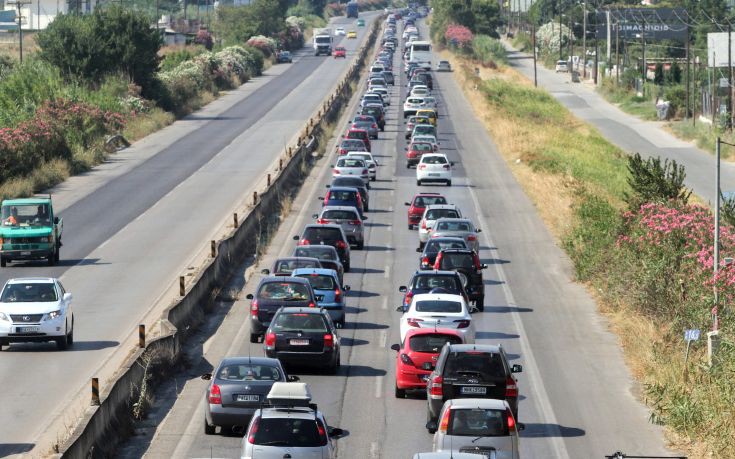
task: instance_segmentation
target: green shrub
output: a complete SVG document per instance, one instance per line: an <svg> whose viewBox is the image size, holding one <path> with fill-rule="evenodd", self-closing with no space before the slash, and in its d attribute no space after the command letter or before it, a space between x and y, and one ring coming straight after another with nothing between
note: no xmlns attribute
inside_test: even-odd
<svg viewBox="0 0 735 459"><path fill-rule="evenodd" d="M677 116L681 117L685 115L686 107L686 89L682 86L679 85L675 86L666 87L664 93L664 99L670 102L670 106L669 110L670 116Z"/></svg>
<svg viewBox="0 0 735 459"><path fill-rule="evenodd" d="M190 60L205 51L205 48L199 46L193 47L188 46L178 50L165 54L159 65L160 71L169 71L185 61Z"/></svg>
<svg viewBox="0 0 735 459"><path fill-rule="evenodd" d="M644 160L638 152L628 158L628 170L630 175L628 181L632 192L626 195L625 199L631 209L638 209L643 203L675 201L685 206L691 193L684 185L686 175L684 167L673 160L665 159L662 164L661 157L652 157Z"/></svg>
<svg viewBox="0 0 735 459"><path fill-rule="evenodd" d="M471 44L474 56L484 64L488 64L492 62L497 63L507 64L507 53L505 48L502 43L498 40L486 35L476 35Z"/></svg>

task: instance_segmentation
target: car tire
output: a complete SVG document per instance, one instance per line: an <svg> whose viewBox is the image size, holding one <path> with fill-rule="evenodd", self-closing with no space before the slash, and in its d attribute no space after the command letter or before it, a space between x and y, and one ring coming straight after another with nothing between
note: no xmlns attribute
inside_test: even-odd
<svg viewBox="0 0 735 459"><path fill-rule="evenodd" d="M258 343L259 341L259 334L251 333L250 336L250 343Z"/></svg>
<svg viewBox="0 0 735 459"><path fill-rule="evenodd" d="M396 384L394 395L395 393L395 398L397 398L401 399L406 398L406 393L405 389L399 389L397 385Z"/></svg>
<svg viewBox="0 0 735 459"><path fill-rule="evenodd" d="M54 256L54 260L55 264L58 264L60 260L60 247L57 243L56 250Z"/></svg>
<svg viewBox="0 0 735 459"><path fill-rule="evenodd" d="M485 295L481 296L475 301L475 307L481 312L485 311L484 310L484 296Z"/></svg>
<svg viewBox="0 0 735 459"><path fill-rule="evenodd" d="M446 184L447 186L451 186L452 185L452 181L451 180L447 180Z"/></svg>
<svg viewBox="0 0 735 459"><path fill-rule="evenodd" d="M56 255L52 254L47 257L47 265L50 266L54 266L55 264L55 256Z"/></svg>
<svg viewBox="0 0 735 459"><path fill-rule="evenodd" d="M329 370L328 368L329 373L333 375L338 373L340 365L340 363L339 352L334 362L330 365Z"/></svg>
<svg viewBox="0 0 735 459"><path fill-rule="evenodd" d="M67 346L69 347L73 346L74 342L74 319L72 316L72 326L70 331L67 335L66 338Z"/></svg>
<svg viewBox="0 0 735 459"><path fill-rule="evenodd" d="M408 226L408 230L413 230L413 225L411 224L406 225Z"/></svg>
<svg viewBox="0 0 735 459"><path fill-rule="evenodd" d="M205 417L204 422L204 434L207 435L213 435L215 434L216 426L212 425L209 424Z"/></svg>
<svg viewBox="0 0 735 459"><path fill-rule="evenodd" d="M406 168L409 169L411 168L410 162L409 164L407 161L406 166Z"/></svg>
<svg viewBox="0 0 735 459"><path fill-rule="evenodd" d="M421 180L418 180L417 178L416 182L417 186L421 186Z"/></svg>
<svg viewBox="0 0 735 459"><path fill-rule="evenodd" d="M343 264L344 270L344 272L350 272L350 265L348 262L347 264Z"/></svg>
<svg viewBox="0 0 735 459"><path fill-rule="evenodd" d="M431 416L430 412L427 410L426 422L434 421L434 420ZM433 434L437 431L434 429L429 429L427 428L429 434Z"/></svg>
<svg viewBox="0 0 735 459"><path fill-rule="evenodd" d="M357 243L356 246L358 250L363 250L364 248L364 240Z"/></svg>
<svg viewBox="0 0 735 459"><path fill-rule="evenodd" d="M7 265L7 261L4 257L0 257L0 267L6 267Z"/></svg>
<svg viewBox="0 0 735 459"><path fill-rule="evenodd" d="M68 342L67 340L68 336L65 329L65 334L61 337L55 339L56 344L59 351L62 351L67 350L68 346Z"/></svg>
<svg viewBox="0 0 735 459"><path fill-rule="evenodd" d="M370 180L374 182L377 180L377 177L372 177Z"/></svg>

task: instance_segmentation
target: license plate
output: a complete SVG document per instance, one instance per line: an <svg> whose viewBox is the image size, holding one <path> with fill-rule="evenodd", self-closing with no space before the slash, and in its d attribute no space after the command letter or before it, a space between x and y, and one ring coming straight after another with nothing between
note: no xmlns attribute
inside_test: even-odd
<svg viewBox="0 0 735 459"><path fill-rule="evenodd" d="M17 333L27 333L38 332L40 331L40 327L17 327Z"/></svg>
<svg viewBox="0 0 735 459"><path fill-rule="evenodd" d="M309 340L307 339L291 339L290 342L291 345L300 346L308 345L309 344Z"/></svg>
<svg viewBox="0 0 735 459"><path fill-rule="evenodd" d="M21 256L30 256L31 254L31 252L29 251L21 251Z"/></svg>
<svg viewBox="0 0 735 459"><path fill-rule="evenodd" d="M259 400L259 396L257 395L246 395L238 394L235 399L239 402L258 402Z"/></svg>
<svg viewBox="0 0 735 459"><path fill-rule="evenodd" d="M315 295L315 298L317 302L322 301L323 301L324 297L324 295Z"/></svg>
<svg viewBox="0 0 735 459"><path fill-rule="evenodd" d="M437 177L440 175L437 173L429 173L428 175L431 177Z"/></svg>
<svg viewBox="0 0 735 459"><path fill-rule="evenodd" d="M486 394L488 388L484 387L477 387L471 386L469 387L462 387L461 389L461 393L464 394Z"/></svg>

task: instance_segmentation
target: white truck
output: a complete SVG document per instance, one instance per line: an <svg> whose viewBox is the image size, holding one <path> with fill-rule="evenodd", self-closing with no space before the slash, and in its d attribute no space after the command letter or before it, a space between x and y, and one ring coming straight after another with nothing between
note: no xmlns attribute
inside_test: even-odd
<svg viewBox="0 0 735 459"><path fill-rule="evenodd" d="M331 28L315 28L313 31L313 44L315 56L322 54L325 54L331 57L333 48L333 34Z"/></svg>

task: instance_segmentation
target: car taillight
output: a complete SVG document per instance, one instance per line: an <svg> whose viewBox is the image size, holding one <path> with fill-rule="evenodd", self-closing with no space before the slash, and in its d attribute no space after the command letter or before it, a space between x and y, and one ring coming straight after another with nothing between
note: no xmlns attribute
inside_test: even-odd
<svg viewBox="0 0 735 459"><path fill-rule="evenodd" d="M358 226L362 224L361 220L351 220L350 223L352 225Z"/></svg>
<svg viewBox="0 0 735 459"><path fill-rule="evenodd" d="M408 354L402 353L401 352L400 357L401 360L404 364L414 366L416 365L414 363Z"/></svg>
<svg viewBox="0 0 735 459"><path fill-rule="evenodd" d="M259 310L258 301L257 299L253 299L251 302L251 308L250 306L251 314L251 315L256 316L258 315Z"/></svg>
<svg viewBox="0 0 735 459"><path fill-rule="evenodd" d="M359 205L362 205L362 198L360 193L357 193L357 201Z"/></svg>
<svg viewBox="0 0 735 459"><path fill-rule="evenodd" d="M438 430L445 433L448 430L448 426L451 412L451 408L448 408L444 413L441 420L439 425Z"/></svg>
<svg viewBox="0 0 735 459"><path fill-rule="evenodd" d="M330 191L327 191L327 192L324 199L324 205L328 205L327 204L330 198Z"/></svg>
<svg viewBox="0 0 735 459"><path fill-rule="evenodd" d="M334 339L332 334L325 334L324 337L324 348L326 349L330 349L334 347Z"/></svg>
<svg viewBox="0 0 735 459"><path fill-rule="evenodd" d="M468 241L475 241L477 240L476 236L472 235L469 235L467 238Z"/></svg>
<svg viewBox="0 0 735 459"><path fill-rule="evenodd" d="M264 340L266 348L267 347L272 348L275 346L276 342L276 337L275 333L267 333Z"/></svg>
<svg viewBox="0 0 735 459"><path fill-rule="evenodd" d="M506 415L508 430L511 431L515 431L516 429L516 423L512 413L510 410L506 410Z"/></svg>
<svg viewBox="0 0 735 459"><path fill-rule="evenodd" d="M456 320L454 321L457 325L457 328L460 329L464 328L468 328L470 324L470 321L468 320Z"/></svg>
<svg viewBox="0 0 735 459"><path fill-rule="evenodd" d="M516 382L513 378L512 376L508 376L506 380L506 387L505 396L508 397L517 397L518 395L518 390Z"/></svg>
<svg viewBox="0 0 735 459"><path fill-rule="evenodd" d="M440 269L442 256L444 255L440 251L435 260L434 269Z"/></svg>
<svg viewBox="0 0 735 459"><path fill-rule="evenodd" d="M298 245L310 245L310 241L306 239L301 239Z"/></svg>
<svg viewBox="0 0 735 459"><path fill-rule="evenodd" d="M340 173L339 169L335 168L334 170L333 168L333 173L337 175L341 174Z"/></svg>
<svg viewBox="0 0 735 459"><path fill-rule="evenodd" d="M427 229L427 227L426 220L422 220L421 224L421 228L423 229Z"/></svg>
<svg viewBox="0 0 735 459"><path fill-rule="evenodd" d="M435 376L431 379L430 386L430 398L442 398L443 394L443 387L442 389L443 380L441 376Z"/></svg>
<svg viewBox="0 0 735 459"><path fill-rule="evenodd" d="M340 148L339 151L339 155L346 155L347 151L348 150L344 149Z"/></svg>
<svg viewBox="0 0 735 459"><path fill-rule="evenodd" d="M423 319L414 318L410 318L408 319L407 320L407 324L412 327L416 327L416 328L420 327L420 322L423 322Z"/></svg>
<svg viewBox="0 0 735 459"><path fill-rule="evenodd" d="M429 257L426 256L422 258L421 263L423 267L429 266L430 262L430 261Z"/></svg>
<svg viewBox="0 0 735 459"><path fill-rule="evenodd" d="M335 297L334 301L337 303L341 302L341 291L338 287L334 292L335 293Z"/></svg>
<svg viewBox="0 0 735 459"><path fill-rule="evenodd" d="M447 170L451 169L450 168L450 165L449 164L445 164L444 166L443 164L443 168Z"/></svg>
<svg viewBox="0 0 735 459"><path fill-rule="evenodd" d="M362 172L363 176L365 174L368 174L368 169L363 169Z"/></svg>
<svg viewBox="0 0 735 459"><path fill-rule="evenodd" d="M425 169L426 167L426 165L424 164L419 164L418 168L421 170Z"/></svg>
<svg viewBox="0 0 735 459"><path fill-rule="evenodd" d="M338 240L335 245L336 245L337 248L343 249L347 246L344 241L340 240Z"/></svg>
<svg viewBox="0 0 735 459"><path fill-rule="evenodd" d="M217 384L213 384L210 389L209 393L208 400L210 404L222 404L222 400L221 393L219 386Z"/></svg>
<svg viewBox="0 0 735 459"><path fill-rule="evenodd" d="M316 222L319 224L326 224L330 223L330 220L322 218L318 218Z"/></svg>
<svg viewBox="0 0 735 459"><path fill-rule="evenodd" d="M326 430L322 424L321 420L317 420L317 426L319 435L322 445L326 445L327 439L327 435Z"/></svg>
<svg viewBox="0 0 735 459"><path fill-rule="evenodd" d="M255 443L255 436L258 431L260 417L256 417L252 422L249 433L248 437L248 441L251 445Z"/></svg>
<svg viewBox="0 0 735 459"><path fill-rule="evenodd" d="M314 302L310 302L308 306L308 307L313 308L315 307L315 303Z"/></svg>
<svg viewBox="0 0 735 459"><path fill-rule="evenodd" d="M481 268L481 264L480 260L479 255L475 253L474 256L474 260L475 268L479 271Z"/></svg>
<svg viewBox="0 0 735 459"><path fill-rule="evenodd" d="M377 125L374 123L370 126L374 129L377 129Z"/></svg>
<svg viewBox="0 0 735 459"><path fill-rule="evenodd" d="M405 298L405 303L406 305L410 304L414 295L415 294L411 291L410 291L406 293Z"/></svg>

